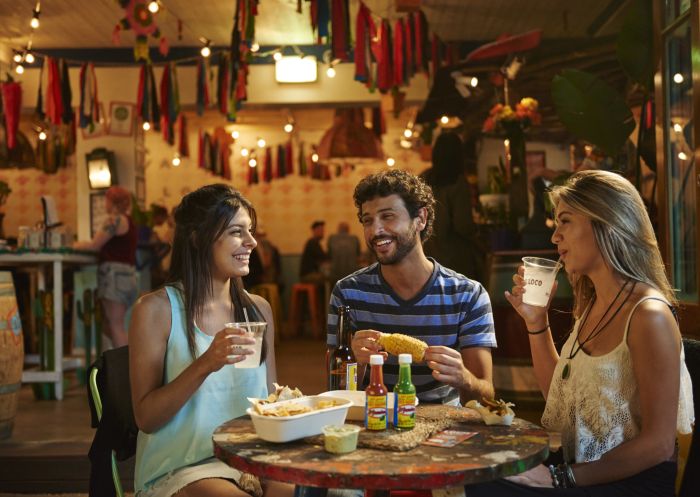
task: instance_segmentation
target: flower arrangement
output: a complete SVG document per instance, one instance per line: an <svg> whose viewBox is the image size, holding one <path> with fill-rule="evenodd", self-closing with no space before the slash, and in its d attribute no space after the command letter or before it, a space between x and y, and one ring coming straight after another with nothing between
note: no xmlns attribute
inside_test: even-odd
<svg viewBox="0 0 700 497"><path fill-rule="evenodd" d="M538 101L532 98L526 97L516 104L515 110L509 105L497 104L493 106L487 118L484 122L482 129L485 132L491 132L502 131L509 133L516 127L520 130L526 130L529 126L541 124L541 116L538 111Z"/></svg>

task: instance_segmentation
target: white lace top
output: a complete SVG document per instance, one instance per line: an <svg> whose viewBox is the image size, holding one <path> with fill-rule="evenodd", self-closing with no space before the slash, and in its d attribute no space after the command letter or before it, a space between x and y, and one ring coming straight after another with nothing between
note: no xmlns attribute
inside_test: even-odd
<svg viewBox="0 0 700 497"><path fill-rule="evenodd" d="M638 304L649 299L664 300L659 297L646 296L642 298L632 309L626 323L624 337L620 344L608 354L601 356L591 356L582 351L569 361L567 357L577 337L577 333L581 320L576 321L574 329L562 349L562 355L555 368L541 424L548 429L561 432L564 457L567 462L588 462L597 460L604 454L619 445L637 436L640 431L641 421L640 401L627 339L631 317ZM681 351L680 390L677 423L679 433L691 433L694 416L691 380L685 363L684 350ZM567 362L571 362L567 380L562 379L562 372Z"/></svg>

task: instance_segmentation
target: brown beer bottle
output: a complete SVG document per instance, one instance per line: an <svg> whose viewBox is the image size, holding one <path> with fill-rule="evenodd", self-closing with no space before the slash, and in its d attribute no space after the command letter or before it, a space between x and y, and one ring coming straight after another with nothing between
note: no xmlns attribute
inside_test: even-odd
<svg viewBox="0 0 700 497"><path fill-rule="evenodd" d="M349 307L340 305L338 308L338 319L336 335L336 347L329 354L327 363L328 373L328 390L357 390L357 362L351 347L351 329L350 324Z"/></svg>

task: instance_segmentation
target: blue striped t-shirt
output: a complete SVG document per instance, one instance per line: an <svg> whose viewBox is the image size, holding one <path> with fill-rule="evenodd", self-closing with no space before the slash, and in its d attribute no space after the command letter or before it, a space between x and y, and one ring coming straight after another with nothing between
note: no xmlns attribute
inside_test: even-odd
<svg viewBox="0 0 700 497"><path fill-rule="evenodd" d="M398 296L382 277L379 264L374 264L342 279L334 287L330 301L328 319L327 342L329 346L336 346L337 309L340 304L350 306L351 327L353 331L371 329L386 333L401 333L421 339L431 346L442 345L458 350L469 347L496 347L494 324L489 296L481 284L449 269L430 259L434 266L433 273L423 289L412 299L405 300ZM416 387L419 399L424 402L446 402L458 397L458 391L451 386L435 381L426 363L412 365L412 381ZM383 369L385 384L391 391L398 380L398 357L390 355Z"/></svg>

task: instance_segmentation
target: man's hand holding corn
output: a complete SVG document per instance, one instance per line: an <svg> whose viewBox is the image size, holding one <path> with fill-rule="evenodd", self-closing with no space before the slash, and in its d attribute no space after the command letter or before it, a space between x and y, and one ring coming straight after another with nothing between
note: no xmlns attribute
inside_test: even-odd
<svg viewBox="0 0 700 497"><path fill-rule="evenodd" d="M388 354L382 350L379 341L381 334L379 331L371 330L359 330L354 333L351 345L354 354L359 364L369 364L369 357L373 354L381 354L386 362Z"/></svg>

